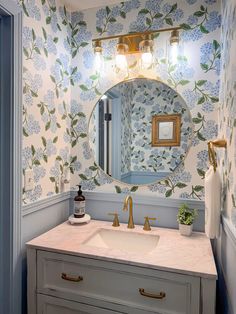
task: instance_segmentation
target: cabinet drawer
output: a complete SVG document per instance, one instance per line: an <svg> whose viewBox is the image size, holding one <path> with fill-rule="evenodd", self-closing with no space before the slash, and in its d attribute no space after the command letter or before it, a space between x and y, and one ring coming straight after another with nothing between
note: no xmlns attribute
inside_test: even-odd
<svg viewBox="0 0 236 314"><path fill-rule="evenodd" d="M48 296L38 294L37 299L37 303L38 307L37 309L37 313L44 314L121 314L121 313L114 311L104 309L89 305L66 300Z"/></svg>
<svg viewBox="0 0 236 314"><path fill-rule="evenodd" d="M137 308L136 313L155 313L168 314L173 313L178 314L199 314L200 284L200 279L195 277L154 270L140 267L79 257L61 254L42 251L37 251L37 292L80 302L93 303L96 299L96 306L103 302L108 302L113 305L119 305L119 311L122 307L122 312L127 313L134 313L132 309ZM166 295L161 298L154 298L151 296L158 296L162 292ZM139 289L144 289L143 294L141 295Z"/></svg>

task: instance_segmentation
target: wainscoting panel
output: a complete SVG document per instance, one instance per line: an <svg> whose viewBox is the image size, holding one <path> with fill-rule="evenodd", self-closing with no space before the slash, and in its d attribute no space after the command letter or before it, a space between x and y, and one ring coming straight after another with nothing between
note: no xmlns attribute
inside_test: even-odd
<svg viewBox="0 0 236 314"><path fill-rule="evenodd" d="M181 204L186 203L191 208L196 208L198 211L198 217L194 225L194 230L204 232L204 202L196 200L188 200L174 199L158 198L153 196L141 195L133 195L134 206L133 211L134 220L135 224L144 224L144 216L155 217L158 219L151 224L154 226L172 228L178 228L176 217L178 209ZM126 195L122 194L95 192L85 192L86 202L86 211L90 214L93 219L109 221L113 218L107 214L111 212L118 212L120 221L126 223L128 220L128 213L123 211L123 203ZM71 195L73 200L75 194L74 191Z"/></svg>

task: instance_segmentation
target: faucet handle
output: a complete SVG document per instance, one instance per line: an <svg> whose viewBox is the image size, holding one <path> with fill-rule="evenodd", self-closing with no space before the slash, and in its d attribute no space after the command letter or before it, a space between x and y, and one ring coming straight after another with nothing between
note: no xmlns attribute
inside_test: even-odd
<svg viewBox="0 0 236 314"><path fill-rule="evenodd" d="M112 226L115 227L119 227L120 226L119 222L118 215L117 213L108 213L108 215L110 215L114 216L114 218Z"/></svg>
<svg viewBox="0 0 236 314"><path fill-rule="evenodd" d="M152 230L151 229L150 225L149 220L156 220L156 218L152 218L147 216L144 217L145 219L143 230L148 231Z"/></svg>

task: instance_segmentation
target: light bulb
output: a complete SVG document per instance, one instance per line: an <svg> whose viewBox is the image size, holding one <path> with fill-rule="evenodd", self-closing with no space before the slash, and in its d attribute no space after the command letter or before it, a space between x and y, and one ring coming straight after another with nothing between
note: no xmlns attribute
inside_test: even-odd
<svg viewBox="0 0 236 314"><path fill-rule="evenodd" d="M97 51L96 50L95 55L94 64L96 72L100 72L102 70L103 64L102 56L101 52Z"/></svg>
<svg viewBox="0 0 236 314"><path fill-rule="evenodd" d="M141 60L141 64L143 69L147 69L151 67L153 63L153 56L151 52L144 52L143 54L142 52Z"/></svg>
<svg viewBox="0 0 236 314"><path fill-rule="evenodd" d="M123 71L126 70L127 70L127 60L125 55L123 54L117 54L116 57L115 62L116 60L116 67Z"/></svg>
<svg viewBox="0 0 236 314"><path fill-rule="evenodd" d="M179 52L179 44L177 43L172 43L170 46L170 59L171 63L176 64L177 62L177 60Z"/></svg>

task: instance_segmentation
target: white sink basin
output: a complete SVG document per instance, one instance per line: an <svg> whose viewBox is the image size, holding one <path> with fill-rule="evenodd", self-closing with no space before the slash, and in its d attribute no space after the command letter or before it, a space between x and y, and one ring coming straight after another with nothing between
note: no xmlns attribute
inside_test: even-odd
<svg viewBox="0 0 236 314"><path fill-rule="evenodd" d="M127 252L148 253L154 250L157 246L159 240L159 236L150 234L145 234L134 232L117 230L105 229L100 229L82 243L85 245L100 248L112 249L116 249Z"/></svg>

